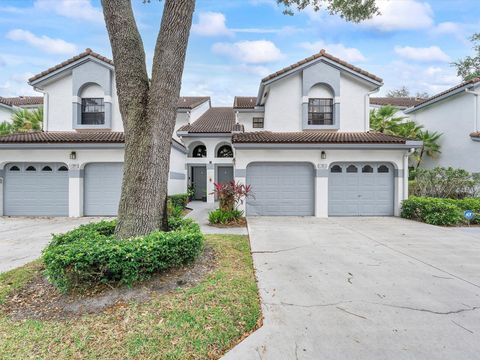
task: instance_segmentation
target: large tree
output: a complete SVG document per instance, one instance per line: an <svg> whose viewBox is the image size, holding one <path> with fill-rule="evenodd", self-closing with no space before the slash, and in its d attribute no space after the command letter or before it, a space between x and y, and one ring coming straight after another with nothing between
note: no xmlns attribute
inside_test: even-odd
<svg viewBox="0 0 480 360"><path fill-rule="evenodd" d="M472 56L468 56L464 58L452 63L452 65L456 67L457 71L457 76L461 76L464 81L467 81L476 77L480 77L480 33L475 33L470 39L474 45L473 48L476 53Z"/></svg>
<svg viewBox="0 0 480 360"><path fill-rule="evenodd" d="M125 134L125 151L123 185L118 214L117 237L124 238L145 234L157 229L167 229L166 209L169 163L172 137L176 118L176 107L179 96L187 46L195 4L195 0L165 0L160 29L156 42L150 80L147 71L143 43L135 21L130 0L102 0L104 16L111 45L115 69L117 91ZM337 14L348 21L358 22L371 17L379 11L374 0L276 0L279 4L283 5L286 13L293 14L294 10L301 11L310 5L316 12L323 6L332 14Z"/></svg>

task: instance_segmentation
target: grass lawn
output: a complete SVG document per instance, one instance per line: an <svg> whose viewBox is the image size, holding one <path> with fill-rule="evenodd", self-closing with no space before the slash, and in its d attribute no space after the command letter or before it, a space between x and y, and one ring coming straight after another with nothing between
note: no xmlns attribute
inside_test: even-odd
<svg viewBox="0 0 480 360"><path fill-rule="evenodd" d="M146 303L132 303L111 308L102 313L59 321L42 321L36 320L12 321L0 312L0 354L2 359L81 359L122 359L126 358L145 359L155 358L166 359L217 358L239 341L243 335L255 328L261 317L257 286L255 280L247 236L208 235L205 242L215 249L218 267L195 287L177 290L157 297ZM0 275L0 303L4 301L6 296L12 291L23 286L40 268L36 262Z"/></svg>

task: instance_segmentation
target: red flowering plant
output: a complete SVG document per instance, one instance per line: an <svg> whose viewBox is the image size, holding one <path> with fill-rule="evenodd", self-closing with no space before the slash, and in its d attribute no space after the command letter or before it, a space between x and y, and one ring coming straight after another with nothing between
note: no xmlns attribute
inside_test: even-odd
<svg viewBox="0 0 480 360"><path fill-rule="evenodd" d="M233 180L226 183L214 183L214 193L217 197L219 201L220 209L223 211L233 211L239 204L243 202L243 199L252 196L251 191L251 186L238 183Z"/></svg>

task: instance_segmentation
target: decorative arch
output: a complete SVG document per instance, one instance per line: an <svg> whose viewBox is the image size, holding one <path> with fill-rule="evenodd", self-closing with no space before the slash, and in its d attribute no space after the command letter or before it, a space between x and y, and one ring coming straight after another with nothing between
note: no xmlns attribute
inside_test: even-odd
<svg viewBox="0 0 480 360"><path fill-rule="evenodd" d="M208 156L207 149L206 145L203 142L199 141L195 141L188 146L188 157L201 158L205 158Z"/></svg>
<svg viewBox="0 0 480 360"><path fill-rule="evenodd" d="M309 87L307 95L310 97L322 97L322 98L326 97L334 99L336 95L335 93L335 89L329 84L324 82L318 82ZM315 92L323 92L319 94L321 96L316 96Z"/></svg>
<svg viewBox="0 0 480 360"><path fill-rule="evenodd" d="M215 157L220 158L233 158L234 154L232 145L230 143L226 142L220 142L215 148Z"/></svg>

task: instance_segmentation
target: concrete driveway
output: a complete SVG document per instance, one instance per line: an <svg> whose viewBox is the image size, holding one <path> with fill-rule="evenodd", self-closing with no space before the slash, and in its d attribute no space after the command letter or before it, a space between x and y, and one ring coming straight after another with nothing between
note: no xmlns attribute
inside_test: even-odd
<svg viewBox="0 0 480 360"><path fill-rule="evenodd" d="M264 325L227 354L224 359L477 359L480 355L480 234L431 226L396 218L338 218L330 219L269 217L249 219L250 238L264 312Z"/></svg>
<svg viewBox="0 0 480 360"><path fill-rule="evenodd" d="M100 218L63 218L59 217L53 218L4 217L0 217L0 273L5 271L18 267L38 258L41 254L42 249L47 245L51 238L52 233L63 233L81 224L100 220Z"/></svg>

